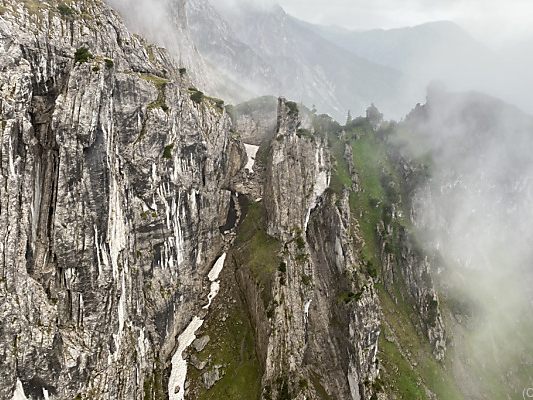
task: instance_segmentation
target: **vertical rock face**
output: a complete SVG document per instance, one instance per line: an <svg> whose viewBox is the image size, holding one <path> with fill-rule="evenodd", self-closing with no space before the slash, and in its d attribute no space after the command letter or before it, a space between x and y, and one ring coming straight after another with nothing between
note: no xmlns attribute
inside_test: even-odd
<svg viewBox="0 0 533 400"><path fill-rule="evenodd" d="M348 197L344 195L337 199L333 196L328 196L321 208L311 216L307 238L310 248L313 271L313 281L314 291L311 304L313 313L308 316L309 321L308 334L310 343L305 356L319 376L323 377L322 384L333 397L351 399L370 398L374 392L372 385L379 373L377 356L381 322L381 310L372 281L362 271L363 264L354 251L355 247L360 245L358 228L352 219L348 202ZM336 360L333 364L327 360Z"/></svg>
<svg viewBox="0 0 533 400"><path fill-rule="evenodd" d="M383 282L389 294L394 298L399 295L409 299L418 315L416 324L429 340L435 357L439 361L443 360L446 352L446 334L442 316L439 297L436 290L432 272L435 268L435 259L426 254L416 240L414 230L394 223L394 218L403 217L402 204L399 202L392 205L390 218L384 218L378 227L381 257L383 264ZM407 196L403 201L408 212L409 223L414 226L417 222L414 216L418 207L417 200L423 191L417 182L422 181L421 172L414 162L407 160L398 154L392 154L397 171L401 171L401 181ZM399 294L397 288L401 289Z"/></svg>
<svg viewBox="0 0 533 400"><path fill-rule="evenodd" d="M406 289L402 293L411 298L418 314L419 326L428 338L432 347L433 353L437 360L444 360L446 345L445 330L440 308L439 300L431 274L431 265L429 260L416 245L410 234L403 228L398 233L398 248L392 252L387 248L396 241L391 227L387 226L383 231L381 238L382 245L381 256L383 263L384 283L389 293L394 294L397 283Z"/></svg>
<svg viewBox="0 0 533 400"><path fill-rule="evenodd" d="M264 385L267 398L320 398L324 392L336 398L359 399L370 393L361 382L372 383L377 376L377 341L379 334L379 305L371 282L358 272L359 264L352 249L353 230L347 198L336 200L335 195L325 193L330 179L330 157L322 138L302 128L296 104L280 99L277 133L271 144L264 193L268 232L280 241L282 247L278 277L272 286L272 296L275 307L270 323L271 327L265 364Z"/></svg>
<svg viewBox="0 0 533 400"><path fill-rule="evenodd" d="M192 78L193 82L204 90L212 92L215 85L213 84L217 77L210 67L199 54L191 38L186 11L186 0L107 0L110 5L123 16L126 25L132 33L140 34L152 43L165 48L188 76Z"/></svg>
<svg viewBox="0 0 533 400"><path fill-rule="evenodd" d="M210 101L192 102L187 84L164 52L147 50L138 38L129 34L115 14L100 2L82 1L61 10L44 2L30 6L15 1L5 2L0 19L1 160L0 175L0 316L3 322L0 331L0 398L11 398L19 380L27 398L76 398L149 398L174 347L176 334L190 321L193 307L202 301L202 278L221 249L222 239L218 227L224 223L230 196L227 188L234 173L240 169L242 149L229 138L230 119Z"/></svg>
<svg viewBox="0 0 533 400"><path fill-rule="evenodd" d="M278 125L276 137L271 143L270 156L270 167L267 171L267 185L265 189L265 204L267 212L269 234L284 240L291 236L295 230L306 231L311 211L317 204L319 198L329 186L330 173L329 168L329 155L326 149L326 143L319 137L312 134L309 130L302 128L297 105L280 98L278 112Z"/></svg>

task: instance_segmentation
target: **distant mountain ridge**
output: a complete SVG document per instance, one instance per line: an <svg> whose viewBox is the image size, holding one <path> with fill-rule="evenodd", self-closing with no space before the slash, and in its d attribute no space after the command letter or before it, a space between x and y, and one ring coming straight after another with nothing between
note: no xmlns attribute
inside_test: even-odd
<svg viewBox="0 0 533 400"><path fill-rule="evenodd" d="M335 27L328 27L306 24L311 29L333 43L360 56L377 63L393 67L406 72L410 70L423 58L427 58L428 54L437 55L445 48L467 58L477 55L482 54L486 57L490 56L490 51L483 45L470 36L465 30L455 23L450 21L436 21L414 26L391 29L377 29L361 31L340 29ZM461 61L461 59L455 59L444 62L447 63Z"/></svg>
<svg viewBox="0 0 533 400"><path fill-rule="evenodd" d="M254 96L248 96L248 92L260 95L284 95L310 106L315 105L320 112L326 112L338 119L344 119L348 108L360 113L372 102L387 111L396 108L402 74L397 70L371 62L331 43L285 12L281 7L261 8L243 6L238 8L212 3L206 0L192 0L187 3L188 19L195 45L204 58L231 80L238 82L245 88L242 101Z"/></svg>
<svg viewBox="0 0 533 400"><path fill-rule="evenodd" d="M531 46L526 43L521 46L508 46L498 51L490 48L476 39L461 26L451 21L436 21L414 26L384 30L378 29L361 31L344 29L337 27L315 25L305 22L300 22L307 28L334 44L354 54L379 64L400 70L405 78L402 89L404 97L418 101L423 98L427 86L433 81L439 81L445 84L450 90L465 91L475 90L489 93L532 113L530 94L533 89L533 82L528 77L533 60L529 55Z"/></svg>

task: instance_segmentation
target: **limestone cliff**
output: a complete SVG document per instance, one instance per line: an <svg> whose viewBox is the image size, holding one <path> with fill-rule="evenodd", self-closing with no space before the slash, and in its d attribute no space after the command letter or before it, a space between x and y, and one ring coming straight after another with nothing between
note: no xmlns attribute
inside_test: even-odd
<svg viewBox="0 0 533 400"><path fill-rule="evenodd" d="M1 6L0 25L1 142L0 207L1 264L0 313L3 322L0 331L0 398L11 398L18 381L29 398L151 398L150 393L165 385L163 375L177 338L193 314L192 309L204 302L203 277L224 245L219 228L224 222L231 194L226 189L243 162L241 146L231 139L229 118L218 106L206 99L191 99L188 82L164 51L150 47L127 31L116 14L98 0L68 3L8 1Z"/></svg>

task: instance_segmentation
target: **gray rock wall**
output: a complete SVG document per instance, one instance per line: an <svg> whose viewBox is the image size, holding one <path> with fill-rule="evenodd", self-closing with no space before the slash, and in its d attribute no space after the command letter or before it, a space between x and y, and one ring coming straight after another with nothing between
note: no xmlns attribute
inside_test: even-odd
<svg viewBox="0 0 533 400"><path fill-rule="evenodd" d="M242 149L229 137L230 121L226 114L206 100L199 104L191 100L188 85L164 52L148 48L135 36L131 36L114 13L99 2L71 3L72 16L61 15L57 8L43 3L27 8L20 2L9 2L0 19L1 147L0 188L0 272L0 314L2 321L0 332L0 398L10 398L19 379L27 396L42 399L45 392L56 398L142 398L145 381L155 368L161 373L175 345L175 335L186 326L202 296L203 277L222 246L218 227L224 223L230 196L226 190L232 177L242 167ZM87 48L92 56L84 60L80 48Z"/></svg>

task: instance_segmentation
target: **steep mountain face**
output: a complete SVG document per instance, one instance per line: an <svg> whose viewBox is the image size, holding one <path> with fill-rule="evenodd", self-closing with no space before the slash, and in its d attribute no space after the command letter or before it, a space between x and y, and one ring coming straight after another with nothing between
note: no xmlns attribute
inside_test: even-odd
<svg viewBox="0 0 533 400"><path fill-rule="evenodd" d="M149 46L128 32L115 13L100 2L84 1L58 7L57 3L4 2L0 19L2 140L0 186L1 277L0 288L1 341L0 398L18 398L128 398L152 398L151 393L165 386L166 371L178 336L205 298L204 276L225 244L218 227L224 223L231 196L226 189L244 161L244 148L231 138L229 117L214 103L206 100L200 103L191 100L187 79L180 74L167 53Z"/></svg>
<svg viewBox="0 0 533 400"><path fill-rule="evenodd" d="M367 105L374 102L387 111L397 108L398 95L398 85L401 75L398 71L375 64L346 51L327 41L286 13L279 7L257 7L244 3L230 7L223 3L211 3L206 0L192 0L187 3L188 16L192 29L193 39L201 54L219 70L230 78L238 81L248 91L258 96L267 94L287 96L341 119L345 118L347 109L362 112Z"/></svg>
<svg viewBox="0 0 533 400"><path fill-rule="evenodd" d="M235 98L235 102L239 103L261 95L269 94L274 95L278 94L281 84L279 77L276 72L276 68L255 49L239 39L233 30L231 23L225 20L219 12L207 0L193 0L187 2L187 14L192 38L201 53L209 63L229 80L224 87L220 88L218 95L225 98L225 94L231 92L231 87L238 87L240 91Z"/></svg>
<svg viewBox="0 0 533 400"><path fill-rule="evenodd" d="M232 112L235 121L248 121L241 125L241 137L259 146L253 172L245 188L252 188L253 203L243 208L244 220L238 228L233 253L235 273L245 297L256 335L256 346L263 372L263 398L387 398L393 395L405 396L397 379L405 379L422 388L420 396L439 392L438 381L443 378L453 387L453 382L435 360L444 360L446 350L444 325L440 311L440 302L432 281L431 264L414 240L406 191L409 186L417 186L407 172L408 162L387 153L385 143L373 129L381 123L371 118L358 120L343 128L324 115L318 116L298 108L296 104L282 100L278 107L277 127L273 135L257 126L267 126L268 115L258 111L271 105L270 99L262 98L237 107ZM435 375L424 380L416 375L418 361L425 368L430 367ZM199 398L216 398L199 389ZM229 388L222 377L223 387Z"/></svg>
<svg viewBox="0 0 533 400"><path fill-rule="evenodd" d="M116 13L100 1L89 0L69 3L12 1L0 5L0 113L2 134L0 152L0 399L201 399L328 400L504 398L506 389L526 384L519 370L528 372L529 358L516 358L529 345L526 339L529 276L512 267L530 260L529 246L513 246L502 251L507 241L490 242L494 252L458 259L458 245L480 232L502 232L510 243L529 237L527 204L531 119L478 94L465 98L432 91L427 105L417 107L402 124L385 123L376 107L344 126L283 98L264 97L231 107L201 93L194 71L184 70L178 54L164 51L129 33ZM506 301L494 295L496 282L509 275L492 275L503 264L525 285ZM509 322L505 329L494 329L471 317L474 306ZM486 358L469 352L470 339L507 344ZM470 210L466 187L475 187L477 195L491 199L482 210ZM271 19L292 27L291 18L278 10L273 16L255 16L258 31ZM472 277L481 279L488 270L483 286L491 296L460 285ZM462 229L454 209L471 212L472 230ZM508 379L508 388L486 388L494 375ZM491 260L490 269L474 268L465 261ZM496 204L499 215L511 216L504 224L489 211ZM479 167L501 155L485 176ZM178 18L185 42L189 42L186 22ZM184 2L176 2L174 16L183 16ZM450 255L468 270L460 270L446 257Z"/></svg>
<svg viewBox="0 0 533 400"><path fill-rule="evenodd" d="M236 81L231 81L227 76L222 76L215 65L201 56L197 49L191 33L187 12L189 2L184 0L109 0L106 2L114 7L124 19L125 24L131 32L141 35L152 43L166 48L181 70L187 73L192 82L209 94L218 96L232 102L242 101L242 96L246 93L246 89Z"/></svg>

